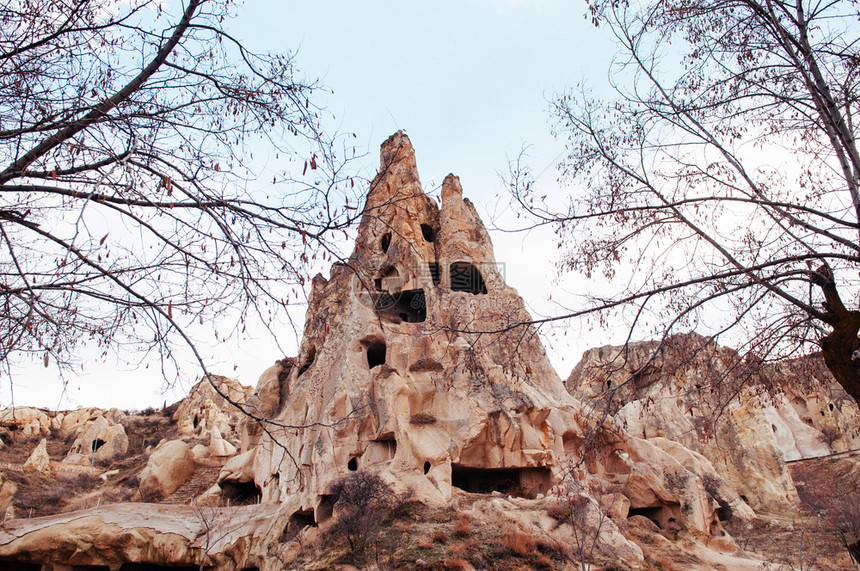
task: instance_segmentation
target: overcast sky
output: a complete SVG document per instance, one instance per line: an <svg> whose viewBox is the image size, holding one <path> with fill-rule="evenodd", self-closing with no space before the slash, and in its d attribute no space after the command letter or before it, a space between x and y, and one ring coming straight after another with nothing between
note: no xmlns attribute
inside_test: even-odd
<svg viewBox="0 0 860 571"><path fill-rule="evenodd" d="M582 80L598 90L603 89L614 48L605 34L585 19L586 1L524 0L465 0L436 2L354 1L294 1L262 2L249 0L228 28L258 51L298 51L297 64L306 78L318 78L334 92L317 101L333 115L328 126L355 133L372 171L378 163L378 146L398 128L407 132L415 148L420 176L426 192L435 192L449 171L459 176L466 196L476 204L487 225L513 226L510 203L499 175L524 144L530 145L531 166L548 192L572 192L557 187L555 166L564 146L552 138L548 103L555 93ZM64 408L92 405L136 409L172 402L182 397L198 372L189 368L188 384L162 394L163 378L156 367L139 371L135 365L110 363L92 364L80 376L67 376L68 388L61 400L62 383L54 370L42 368L19 380L15 388L15 403ZM505 264L507 282L519 291L534 315L552 312L552 294L560 298L554 265L559 253L551 233L510 234L491 230L497 260ZM283 356L271 342L261 339L231 348L213 370L253 386L262 370ZM549 340L549 354L560 376L565 378L585 348L611 341L583 335L577 324L570 324L568 335ZM296 351L291 331L286 326L281 344ZM0 405L9 405L10 397L7 385L0 391Z"/></svg>

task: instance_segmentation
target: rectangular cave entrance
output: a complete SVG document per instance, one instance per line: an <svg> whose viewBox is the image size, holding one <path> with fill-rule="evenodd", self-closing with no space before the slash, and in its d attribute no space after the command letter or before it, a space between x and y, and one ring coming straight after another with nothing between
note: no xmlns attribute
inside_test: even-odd
<svg viewBox="0 0 860 571"><path fill-rule="evenodd" d="M518 468L471 468L453 464L452 469L452 485L467 492L487 494L494 492L521 497L533 497L538 494L546 493L552 485L551 478L551 471L544 467Z"/></svg>
<svg viewBox="0 0 860 571"><path fill-rule="evenodd" d="M410 323L424 322L426 319L426 300L423 288L415 290L405 290L394 294L384 293L380 294L375 301L375 311L380 316L395 321Z"/></svg>
<svg viewBox="0 0 860 571"><path fill-rule="evenodd" d="M262 493L259 487L253 482L242 482L229 480L225 480L218 484L221 489L221 497L220 506L250 505L260 503Z"/></svg>

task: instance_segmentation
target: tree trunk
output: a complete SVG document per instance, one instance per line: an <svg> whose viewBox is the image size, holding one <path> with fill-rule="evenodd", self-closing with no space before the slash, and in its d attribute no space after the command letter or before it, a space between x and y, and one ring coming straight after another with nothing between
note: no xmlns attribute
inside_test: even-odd
<svg viewBox="0 0 860 571"><path fill-rule="evenodd" d="M822 289L825 299L824 307L826 314L826 321L834 330L822 339L820 343L825 363L837 381L856 402L860 405L860 359L855 359L854 352L860 349L860 340L857 335L860 330L860 312L849 310L845 307L839 295L832 272L828 265L824 264L810 275L811 281Z"/></svg>
<svg viewBox="0 0 860 571"><path fill-rule="evenodd" d="M841 320L830 334L824 337L820 342L825 363L837 381L856 402L860 405L860 360L853 359L853 353L860 348L860 340L858 340L858 330L860 330L860 312L851 312L850 318Z"/></svg>

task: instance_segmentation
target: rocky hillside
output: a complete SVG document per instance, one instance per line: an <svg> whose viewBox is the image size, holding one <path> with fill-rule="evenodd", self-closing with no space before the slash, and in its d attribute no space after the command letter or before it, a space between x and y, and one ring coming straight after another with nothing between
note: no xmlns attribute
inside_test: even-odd
<svg viewBox="0 0 860 571"><path fill-rule="evenodd" d="M522 300L497 271L489 236L455 176L445 177L440 205L422 192L412 144L399 132L382 145L380 172L371 184L352 257L332 267L329 277L315 276L299 355L270 365L253 389L225 377L204 378L183 401L162 411L85 410L54 412L23 408L2 411L0 507L6 513L0 533L0 566L19 569L367 569L837 569L853 568L849 554L860 537L860 517L853 517L860 477L851 454L857 446L858 407L837 388L814 357L764 367L696 335L588 351L564 384L551 367Z"/></svg>

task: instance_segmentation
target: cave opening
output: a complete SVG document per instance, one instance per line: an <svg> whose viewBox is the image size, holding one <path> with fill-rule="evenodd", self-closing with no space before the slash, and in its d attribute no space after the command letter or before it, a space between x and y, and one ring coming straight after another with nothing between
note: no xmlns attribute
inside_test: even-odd
<svg viewBox="0 0 860 571"><path fill-rule="evenodd" d="M391 240L391 231L383 235L380 240L380 245L383 253L387 253L390 246Z"/></svg>
<svg viewBox="0 0 860 571"><path fill-rule="evenodd" d="M374 286L377 291L384 292L396 292L400 290L403 284L399 271L393 266L387 266L382 270L374 280Z"/></svg>
<svg viewBox="0 0 860 571"><path fill-rule="evenodd" d="M628 518L638 515L643 516L650 520L662 529L660 518L661 512L663 508L659 506L655 506L657 507L630 508L628 512Z"/></svg>
<svg viewBox="0 0 860 571"><path fill-rule="evenodd" d="M723 522L727 522L731 520L733 516L733 511L729 504L724 500L718 499L719 507L716 511L719 521Z"/></svg>
<svg viewBox="0 0 860 571"><path fill-rule="evenodd" d="M305 359L299 371L298 376L300 376L306 372L313 364L315 360L316 352L316 348L313 346L311 346Z"/></svg>
<svg viewBox="0 0 860 571"><path fill-rule="evenodd" d="M453 464L452 469L452 485L467 492L474 493L487 494L498 492L516 497L532 498L539 494L545 493L551 486L551 471L546 467L526 468L471 468Z"/></svg>
<svg viewBox="0 0 860 571"><path fill-rule="evenodd" d="M356 457L352 457L348 462L347 466L348 470L354 472L358 470L357 458Z"/></svg>
<svg viewBox="0 0 860 571"><path fill-rule="evenodd" d="M393 295L386 293L380 294L375 303L375 311L381 317L397 322L416 323L426 321L426 300L423 288L415 290L405 290Z"/></svg>
<svg viewBox="0 0 860 571"><path fill-rule="evenodd" d="M320 496L319 504L316 511L318 523L323 523L332 517L334 505L337 498L330 494L324 494Z"/></svg>
<svg viewBox="0 0 860 571"><path fill-rule="evenodd" d="M385 342L380 340L372 340L366 342L366 357L369 369L371 369L386 363L387 349Z"/></svg>
<svg viewBox="0 0 860 571"><path fill-rule="evenodd" d="M314 509L299 511L294 512L290 517L286 528L284 531L284 536L293 537L299 532L306 527L318 527L314 518Z"/></svg>
<svg viewBox="0 0 860 571"><path fill-rule="evenodd" d="M218 484L221 489L221 506L231 506L256 504L260 502L262 494L260 488L253 482L242 482L226 480Z"/></svg>
<svg viewBox="0 0 860 571"><path fill-rule="evenodd" d="M423 472L426 476L428 474L431 468L432 467L430 462L429 461L425 461L423 467Z"/></svg>
<svg viewBox="0 0 860 571"><path fill-rule="evenodd" d="M661 505L635 508L631 507L628 512L628 518L637 515L643 516L655 523L660 529L665 529L673 524L677 523L677 518L680 517L680 505L675 503L671 503Z"/></svg>
<svg viewBox="0 0 860 571"><path fill-rule="evenodd" d="M435 242L436 237L436 233L432 226L428 224L421 224L421 229L423 237L425 241L430 243Z"/></svg>
<svg viewBox="0 0 860 571"><path fill-rule="evenodd" d="M467 262L456 262L451 264L449 269L451 289L453 291L461 291L470 293L474 295L483 294L487 294L488 292L485 282L480 272L475 265Z"/></svg>
<svg viewBox="0 0 860 571"><path fill-rule="evenodd" d="M100 439L94 439L92 442L92 446L91 448L94 453L96 451L100 448L106 443L104 440Z"/></svg>

